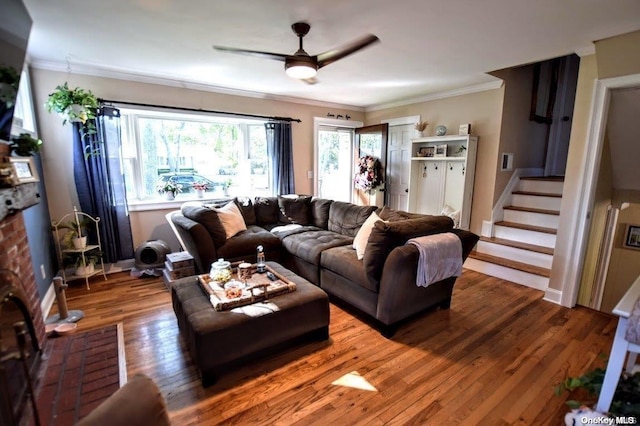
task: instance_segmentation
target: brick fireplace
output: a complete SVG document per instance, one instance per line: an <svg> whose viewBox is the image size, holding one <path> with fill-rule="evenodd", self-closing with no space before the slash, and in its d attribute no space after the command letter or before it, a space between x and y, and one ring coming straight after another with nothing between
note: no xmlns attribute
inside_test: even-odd
<svg viewBox="0 0 640 426"><path fill-rule="evenodd" d="M20 279L12 278L10 284L22 290L25 296L29 311L32 316L37 338L42 347L45 342L45 330L40 303L37 286L34 275L28 243L24 219L22 212L19 212L9 215L0 221L0 253L6 254L0 257L0 269L4 269L15 272Z"/></svg>

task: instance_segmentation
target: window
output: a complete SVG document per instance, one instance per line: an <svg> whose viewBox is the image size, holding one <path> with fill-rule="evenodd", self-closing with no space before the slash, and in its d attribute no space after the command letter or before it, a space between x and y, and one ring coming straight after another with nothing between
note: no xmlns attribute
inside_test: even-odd
<svg viewBox="0 0 640 426"><path fill-rule="evenodd" d="M156 187L161 183L171 180L183 187L177 198L183 200L196 198L193 183L203 182L207 185L206 198L215 198L239 195L256 196L270 194L265 130L263 121L206 115L121 109L122 121L122 154L127 195L130 202L157 201L160 197Z"/></svg>

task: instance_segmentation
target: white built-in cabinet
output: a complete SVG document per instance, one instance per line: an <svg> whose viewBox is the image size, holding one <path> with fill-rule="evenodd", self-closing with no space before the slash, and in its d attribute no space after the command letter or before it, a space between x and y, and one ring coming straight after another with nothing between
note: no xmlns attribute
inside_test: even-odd
<svg viewBox="0 0 640 426"><path fill-rule="evenodd" d="M447 205L454 211L460 211L459 227L465 229L469 228L474 179L478 136L462 136L423 137L412 140L412 154L410 171L409 194L409 211L418 213L439 215ZM418 156L420 154L428 156Z"/></svg>

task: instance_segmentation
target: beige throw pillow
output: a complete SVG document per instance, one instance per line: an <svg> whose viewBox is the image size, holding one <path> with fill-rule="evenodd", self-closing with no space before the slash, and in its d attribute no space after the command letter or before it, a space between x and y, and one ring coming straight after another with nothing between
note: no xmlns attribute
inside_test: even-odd
<svg viewBox="0 0 640 426"><path fill-rule="evenodd" d="M238 207L234 202L231 202L220 208L214 208L225 231L227 240L240 232L247 229L244 219Z"/></svg>
<svg viewBox="0 0 640 426"><path fill-rule="evenodd" d="M358 261L359 260L363 260L368 241L370 235L375 223L382 219L375 213L377 212L372 212L370 216L366 219L357 233L354 239L353 243L353 247L356 251ZM386 223L388 221L381 221Z"/></svg>

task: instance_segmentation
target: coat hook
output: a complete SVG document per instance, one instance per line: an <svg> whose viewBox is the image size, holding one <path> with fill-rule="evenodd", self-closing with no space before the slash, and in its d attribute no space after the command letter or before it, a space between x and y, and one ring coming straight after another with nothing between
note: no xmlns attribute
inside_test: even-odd
<svg viewBox="0 0 640 426"><path fill-rule="evenodd" d="M449 170L453 170L453 166L451 164Z"/></svg>
<svg viewBox="0 0 640 426"><path fill-rule="evenodd" d="M435 166L435 170L438 170L438 166L436 164Z"/></svg>

